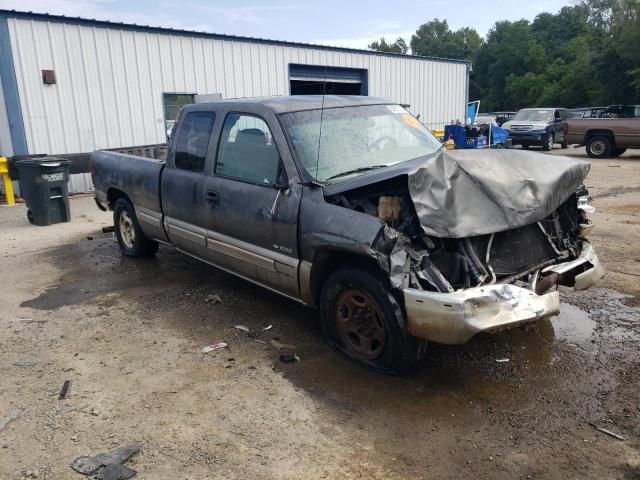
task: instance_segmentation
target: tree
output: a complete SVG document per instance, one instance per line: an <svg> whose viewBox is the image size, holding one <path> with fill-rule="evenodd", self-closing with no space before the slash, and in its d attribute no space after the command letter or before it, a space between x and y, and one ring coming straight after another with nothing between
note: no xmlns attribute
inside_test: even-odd
<svg viewBox="0 0 640 480"><path fill-rule="evenodd" d="M482 40L476 30L468 27L462 28L454 32L450 29L447 20L434 19L420 26L412 37L410 42L412 53L416 55L470 60L478 50L482 44Z"/></svg>
<svg viewBox="0 0 640 480"><path fill-rule="evenodd" d="M516 22L506 21L497 22L488 34L485 42L474 57L474 72L472 78L471 92L474 98L479 98L488 110L508 110L522 107L524 102L516 98L513 92L521 92L524 84L516 82L518 78L530 73L534 76L529 75L526 84L531 84L531 80L544 71L548 61L544 49L534 36L528 21L522 20ZM510 82L511 94L505 94L509 76Z"/></svg>
<svg viewBox="0 0 640 480"><path fill-rule="evenodd" d="M379 41L375 41L368 45L368 49L383 52L395 53L402 54L406 54L408 51L408 47L404 39L399 36L394 43L388 43L383 36Z"/></svg>

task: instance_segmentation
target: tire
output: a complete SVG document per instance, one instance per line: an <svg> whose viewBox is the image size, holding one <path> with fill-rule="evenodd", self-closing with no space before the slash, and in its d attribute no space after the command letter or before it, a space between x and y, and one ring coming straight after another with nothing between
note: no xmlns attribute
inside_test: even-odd
<svg viewBox="0 0 640 480"><path fill-rule="evenodd" d="M35 219L33 215L33 213L29 208L27 211L27 218L30 224L35 225Z"/></svg>
<svg viewBox="0 0 640 480"><path fill-rule="evenodd" d="M567 149L568 147L568 143L565 136L563 136L563 139L561 143L561 148L563 149Z"/></svg>
<svg viewBox="0 0 640 480"><path fill-rule="evenodd" d="M331 348L354 363L376 372L393 375L402 375L414 369L426 352L426 342L409 334L401 304L392 294L386 283L376 276L363 269L357 268L342 268L332 273L323 286L319 304L323 333Z"/></svg>
<svg viewBox="0 0 640 480"><path fill-rule="evenodd" d="M544 137L543 141L543 145L542 147L544 151L551 151L555 142L554 132L550 132Z"/></svg>
<svg viewBox="0 0 640 480"><path fill-rule="evenodd" d="M524 144L520 147L524 150L527 150L531 147L527 144Z"/></svg>
<svg viewBox="0 0 640 480"><path fill-rule="evenodd" d="M625 153L627 149L625 148L619 148L617 147L613 149L611 156L616 157L617 157Z"/></svg>
<svg viewBox="0 0 640 480"><path fill-rule="evenodd" d="M586 148L587 153L589 157L598 159L603 158L609 157L612 153L612 143L610 138L605 136L593 136L587 141Z"/></svg>
<svg viewBox="0 0 640 480"><path fill-rule="evenodd" d="M136 258L145 257L152 257L156 255L159 246L158 242L151 240L145 235L140 227L135 211L131 203L126 198L120 198L115 202L113 213L115 235L121 251L124 255Z"/></svg>

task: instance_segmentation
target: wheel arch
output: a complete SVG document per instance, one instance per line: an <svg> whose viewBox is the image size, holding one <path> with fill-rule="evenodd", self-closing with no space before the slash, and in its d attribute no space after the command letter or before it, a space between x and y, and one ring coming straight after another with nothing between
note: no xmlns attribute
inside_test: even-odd
<svg viewBox="0 0 640 480"><path fill-rule="evenodd" d="M593 137L598 136L602 136L609 137L613 144L615 144L615 136L612 130L608 129L590 129L585 133L584 144L585 144Z"/></svg>
<svg viewBox="0 0 640 480"><path fill-rule="evenodd" d="M314 305L318 305L323 286L331 274L339 268L349 267L350 268L359 268L373 274L384 282L389 282L388 276L385 273L378 262L372 257L365 254L342 250L332 249L322 249L315 253L309 277L309 292Z"/></svg>
<svg viewBox="0 0 640 480"><path fill-rule="evenodd" d="M118 199L123 198L132 204L131 200L127 194L123 191L115 187L109 187L107 190L107 205L110 210L113 210L115 203Z"/></svg>

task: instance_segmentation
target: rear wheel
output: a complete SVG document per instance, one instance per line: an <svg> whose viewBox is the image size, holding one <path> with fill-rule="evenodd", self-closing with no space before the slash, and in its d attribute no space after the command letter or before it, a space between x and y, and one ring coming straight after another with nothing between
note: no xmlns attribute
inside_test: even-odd
<svg viewBox="0 0 640 480"><path fill-rule="evenodd" d="M367 271L357 268L343 268L333 273L325 283L320 296L320 310L323 332L330 346L340 354L357 364L374 371L387 374L400 375L412 370L423 356L426 348L426 341L414 337L409 334L401 305L382 280Z"/></svg>
<svg viewBox="0 0 640 480"><path fill-rule="evenodd" d="M592 136L588 141L586 145L586 150L589 157L594 158L605 158L610 156L612 152L612 143L609 137L603 136Z"/></svg>
<svg viewBox="0 0 640 480"><path fill-rule="evenodd" d="M568 147L568 143L566 138L567 137L563 135L563 138L561 144L561 148L563 149L567 149Z"/></svg>
<svg viewBox="0 0 640 480"><path fill-rule="evenodd" d="M543 150L547 151L551 151L555 142L554 132L550 132L544 137L543 142Z"/></svg>
<svg viewBox="0 0 640 480"><path fill-rule="evenodd" d="M158 247L158 243L148 238L141 229L132 204L126 198L120 198L115 202L113 215L115 235L119 245L121 252L125 255L133 257L152 257L157 253Z"/></svg>

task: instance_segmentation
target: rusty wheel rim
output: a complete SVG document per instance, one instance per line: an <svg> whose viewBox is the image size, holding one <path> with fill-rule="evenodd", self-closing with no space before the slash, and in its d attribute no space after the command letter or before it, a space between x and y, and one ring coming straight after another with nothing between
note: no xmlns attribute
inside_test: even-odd
<svg viewBox="0 0 640 480"><path fill-rule="evenodd" d="M336 324L339 337L348 349L363 359L373 360L379 357L384 350L386 337L382 312L376 302L365 292L355 289L349 289L342 292L337 299L336 308Z"/></svg>

